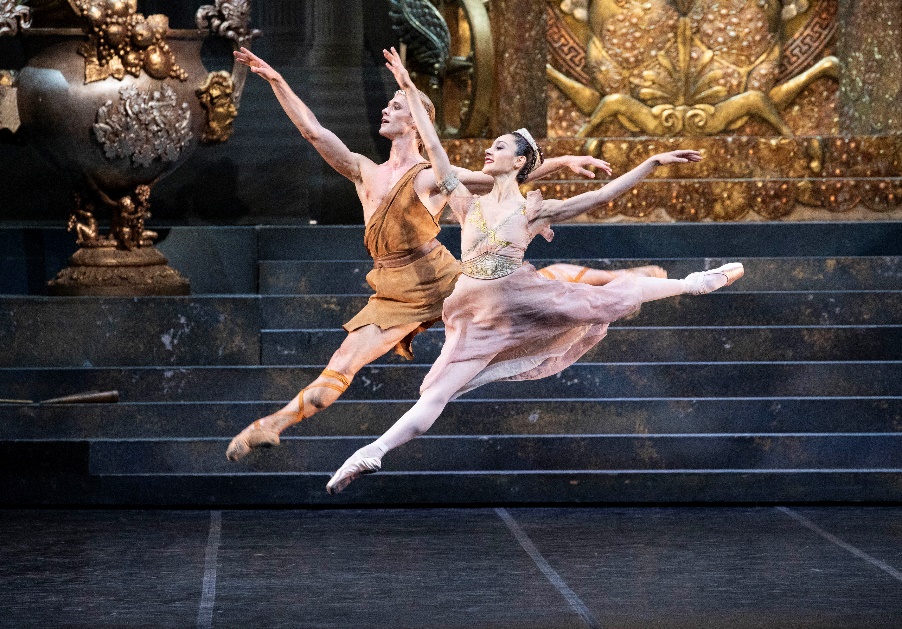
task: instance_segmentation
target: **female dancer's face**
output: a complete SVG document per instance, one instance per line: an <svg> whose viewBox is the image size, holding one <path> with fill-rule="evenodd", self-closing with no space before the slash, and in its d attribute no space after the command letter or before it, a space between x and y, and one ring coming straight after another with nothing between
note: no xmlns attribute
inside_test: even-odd
<svg viewBox="0 0 902 629"><path fill-rule="evenodd" d="M411 131L415 132L415 125L405 96L396 94L382 111L381 125L379 131L380 135L390 139L402 136L405 133Z"/></svg>
<svg viewBox="0 0 902 629"><path fill-rule="evenodd" d="M523 166L526 160L525 156L518 156L516 153L516 145L515 140L512 134L507 134L497 138L489 148L485 152L485 160L482 172L489 175L494 176L511 172L517 173Z"/></svg>

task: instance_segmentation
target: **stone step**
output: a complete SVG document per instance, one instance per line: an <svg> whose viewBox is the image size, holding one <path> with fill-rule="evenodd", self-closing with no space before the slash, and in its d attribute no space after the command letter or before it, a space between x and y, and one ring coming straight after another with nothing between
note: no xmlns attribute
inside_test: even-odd
<svg viewBox="0 0 902 629"><path fill-rule="evenodd" d="M610 436L576 435L532 436L424 436L408 443L385 457L385 471L488 471L766 469L879 469L902 468L902 432L897 433L802 435L797 434ZM89 454L89 473L94 475L117 474L210 474L332 472L352 453L369 442L368 438L286 437L282 447L248 457L235 464L224 456L229 439L91 441Z"/></svg>
<svg viewBox="0 0 902 629"><path fill-rule="evenodd" d="M533 241L527 253L527 259L590 259L599 257L636 259L790 257L902 256L902 222L870 222L783 222L628 224L570 224L554 225L555 237L550 244L539 238ZM363 243L364 226L267 226L258 228L258 260L361 260L369 258ZM455 225L444 225L438 239L456 254L460 252L460 228Z"/></svg>
<svg viewBox="0 0 902 629"><path fill-rule="evenodd" d="M450 402L428 435L544 435L563 434L606 435L785 433L889 433L902 431L902 397L876 398L748 398L561 400L512 399L487 401L463 399ZM177 402L131 403L111 404L0 406L0 441L87 441L99 439L162 439L231 438L253 420L272 412L281 406L270 402ZM326 411L285 432L285 437L373 436L380 434L413 405L413 401L339 401Z"/></svg>
<svg viewBox="0 0 902 629"><path fill-rule="evenodd" d="M729 363L579 363L554 376L534 381L490 383L468 394L468 398L485 400L526 399L768 398L797 397L894 397L902 395L902 362L847 362ZM118 390L124 402L181 401L287 401L321 372L321 367L266 367L210 367L52 368L0 369L0 390L4 399L26 399L39 400L87 391ZM368 366L361 370L344 396L349 400L415 400L428 367L416 365Z"/></svg>
<svg viewBox="0 0 902 629"><path fill-rule="evenodd" d="M778 326L897 325L902 324L902 291L845 291L841 292L717 292L702 296L681 296L644 304L640 313L632 319L617 322L616 326ZM276 296L262 297L264 330L339 328L365 306L368 296L309 295L305 296Z"/></svg>
<svg viewBox="0 0 902 629"><path fill-rule="evenodd" d="M342 334L335 331L366 304L366 295L246 296L215 296L116 298L112 297L56 298L33 296L0 296L0 341L6 350L0 354L0 367L259 365L262 353L268 363L323 364L339 344ZM645 304L638 316L614 323L610 339L599 346L599 360L610 360L621 354L626 360L641 361L644 350L656 360L695 360L707 355L712 360L748 360L895 359L898 354L897 332L890 327L879 330L876 326L902 325L902 291L838 291L834 292L719 292L699 297L686 296ZM627 349L634 339L643 339L640 332L616 332L620 329L652 327L695 327L678 337L646 332L653 344L634 355ZM763 327L803 326L807 331L756 332L772 340L747 351L752 332L728 332L730 327ZM415 348L424 347L420 363L432 362L443 334L439 331L416 342ZM278 334L275 330L324 330L305 336ZM776 347L781 339L797 339L772 356L766 347ZM313 344L310 339L323 343L312 355L304 354ZM856 326L859 330L836 331L837 326ZM619 350L608 341L624 338ZM886 333L882 348L878 337ZM840 353L843 347L851 353L845 356ZM697 339L682 347L683 340ZM694 350L697 345L711 348Z"/></svg>
<svg viewBox="0 0 902 629"><path fill-rule="evenodd" d="M832 327L805 326L801 327L686 327L623 327L611 328L606 338L581 358L579 362L683 362L774 361L902 360L902 326L876 326ZM266 330L261 335L261 363L267 365L326 364L348 334L342 329L327 330ZM433 328L417 336L414 342L415 363L431 365L437 358L445 339L444 330ZM404 364L405 360L392 352L376 360L376 364Z"/></svg>
<svg viewBox="0 0 902 629"><path fill-rule="evenodd" d="M302 473L274 474L89 476L86 471L50 477L39 474L0 474L0 506L114 506L207 508L221 506L331 506L452 505L469 506L509 504L640 503L741 503L766 504L844 502L898 503L902 498L902 470L759 470L627 471L420 472L412 473L384 472L360 479L335 497L324 491L330 473ZM36 459L35 453L28 453L30 461Z"/></svg>
<svg viewBox="0 0 902 629"><path fill-rule="evenodd" d="M0 367L148 365L259 365L262 318L259 298L254 296L200 297L141 297L137 298L2 296L0 303Z"/></svg>
<svg viewBox="0 0 902 629"><path fill-rule="evenodd" d="M743 262L746 274L740 281L724 290L746 292L750 291L879 290L899 290L902 286L902 257L873 257L817 258L741 258L719 259L703 258L651 259L528 259L537 269L559 261L602 270L627 268L650 264L662 266L671 278L683 278L691 272L713 268L729 262ZM365 277L372 267L372 260L314 261L263 261L259 263L259 293L280 295L317 294L357 294L371 292Z"/></svg>

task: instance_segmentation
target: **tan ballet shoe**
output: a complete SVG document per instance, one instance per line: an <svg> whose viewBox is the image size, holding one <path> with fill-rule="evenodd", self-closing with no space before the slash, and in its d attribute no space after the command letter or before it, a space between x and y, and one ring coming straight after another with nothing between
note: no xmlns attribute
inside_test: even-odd
<svg viewBox="0 0 902 629"><path fill-rule="evenodd" d="M257 420L247 427L232 440L227 448L226 455L230 461L237 461L245 457L253 450L259 448L270 448L280 445L279 435L281 431L292 425L300 422L306 418L303 413L304 407L304 394L308 389L323 387L335 390L342 394L350 384L350 377L328 368L323 370L321 376L338 380L340 384L329 382L321 382L312 384L299 392L296 398L298 403L298 411L279 411L261 419ZM285 417L285 422L279 422L275 428L264 427L260 422L271 417L276 418Z"/></svg>
<svg viewBox="0 0 902 629"><path fill-rule="evenodd" d="M709 293L726 286L729 286L744 275L744 266L740 263L729 263L720 267L706 271L691 273L684 280L687 287L687 293L695 295L700 295ZM720 283L722 277L725 279L725 283Z"/></svg>
<svg viewBox="0 0 902 629"><path fill-rule="evenodd" d="M225 454L230 461L237 461L245 457L253 450L257 448L269 448L278 446L280 444L279 433L261 426L260 420L257 420L240 432L230 443ZM286 416L290 413L282 413Z"/></svg>
<svg viewBox="0 0 902 629"><path fill-rule="evenodd" d="M326 489L329 494L334 495L340 492L345 488L353 481L363 475L376 473L381 470L381 458L377 457L364 457L355 453L338 469L327 484Z"/></svg>

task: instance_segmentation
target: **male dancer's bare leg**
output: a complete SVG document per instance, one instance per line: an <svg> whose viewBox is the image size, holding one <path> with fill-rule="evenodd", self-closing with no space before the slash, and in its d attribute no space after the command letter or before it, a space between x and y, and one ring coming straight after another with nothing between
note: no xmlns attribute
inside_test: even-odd
<svg viewBox="0 0 902 629"><path fill-rule="evenodd" d="M564 263L556 263L538 270L538 272L549 279L577 283L582 283L597 286L602 286L626 274L642 277L667 278L667 272L661 266L650 265L618 270L604 270Z"/></svg>
<svg viewBox="0 0 902 629"><path fill-rule="evenodd" d="M374 324L367 325L349 333L339 348L333 355L323 373L305 388L279 411L255 421L236 436L228 446L226 455L230 460L237 461L251 452L254 448L275 446L279 444L279 435L284 429L325 409L337 400L360 369L390 351L409 334L422 324L410 323L383 330Z"/></svg>

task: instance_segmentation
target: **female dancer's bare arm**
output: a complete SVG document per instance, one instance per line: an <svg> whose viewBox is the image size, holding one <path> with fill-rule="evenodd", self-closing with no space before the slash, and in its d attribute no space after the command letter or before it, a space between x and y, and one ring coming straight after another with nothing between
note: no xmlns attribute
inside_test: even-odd
<svg viewBox="0 0 902 629"><path fill-rule="evenodd" d="M595 173L587 169L591 167L598 168L608 174L612 174L610 166L607 162L590 156L568 155L564 156L546 158L527 178L527 183L537 181L566 168L579 175L589 178L595 178ZM465 184L470 191L475 194L487 194L493 187L494 181L491 176L478 171L473 171L460 167L452 166L455 173L461 183Z"/></svg>
<svg viewBox="0 0 902 629"><path fill-rule="evenodd" d="M383 50L387 68L391 71L399 86L406 94L411 114L431 165L437 186L441 189L444 183L457 179L453 168L425 108L418 95L417 89L394 47L389 50ZM450 194L450 190L445 189L444 194Z"/></svg>
<svg viewBox="0 0 902 629"><path fill-rule="evenodd" d="M334 133L323 127L310 109L292 90L283 77L264 61L252 53L245 47L234 53L236 60L247 65L251 71L268 81L283 109L304 137L335 170L356 184L361 182L361 165L364 160L369 161L366 157L351 151Z"/></svg>
<svg viewBox="0 0 902 629"><path fill-rule="evenodd" d="M702 158L699 152L692 150L678 150L653 156L635 168L607 184L601 189L581 194L566 200L547 200L543 202L541 213L538 219L548 221L562 221L579 215L607 203L633 188L653 171L656 166L660 165L693 162L699 162Z"/></svg>

